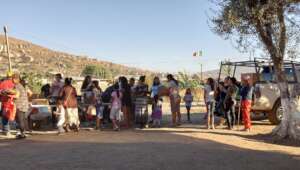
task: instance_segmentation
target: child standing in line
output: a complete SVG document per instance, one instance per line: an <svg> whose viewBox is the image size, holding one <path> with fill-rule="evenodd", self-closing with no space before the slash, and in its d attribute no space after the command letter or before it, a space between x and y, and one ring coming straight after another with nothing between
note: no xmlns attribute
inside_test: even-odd
<svg viewBox="0 0 300 170"><path fill-rule="evenodd" d="M151 117L152 117L153 123L153 127L159 127L161 126L162 112L162 99L157 96L159 95L155 95L153 99L154 99L153 102L153 109Z"/></svg>
<svg viewBox="0 0 300 170"><path fill-rule="evenodd" d="M113 91L111 96L112 98L111 107L110 118L112 121L113 125L113 129L114 131L118 131L120 130L119 125L119 121L120 113L122 105L122 93L119 89L119 85L117 84L115 84L114 87L114 91Z"/></svg>
<svg viewBox="0 0 300 170"><path fill-rule="evenodd" d="M54 113L58 118L57 126L58 128L58 134L64 133L65 132L64 128L65 122L65 109L63 105L63 101L62 99L58 99L57 102L57 109Z"/></svg>
<svg viewBox="0 0 300 170"><path fill-rule="evenodd" d="M193 96L191 92L191 89L189 88L185 90L187 91L186 92L184 98L185 103L187 111L187 119L189 123L191 123L190 116L190 112L193 100Z"/></svg>

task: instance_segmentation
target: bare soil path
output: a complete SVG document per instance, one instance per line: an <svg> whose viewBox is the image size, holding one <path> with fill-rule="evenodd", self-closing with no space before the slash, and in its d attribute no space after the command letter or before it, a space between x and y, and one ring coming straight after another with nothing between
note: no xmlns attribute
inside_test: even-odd
<svg viewBox="0 0 300 170"><path fill-rule="evenodd" d="M300 166L300 145L293 143L273 144L268 134L274 126L270 125L267 121L257 121L252 132L248 133L236 131L229 131L221 127L214 131L204 129L204 126L199 126L200 122L194 122L194 124L184 124L178 128L167 128L136 130L125 130L118 132L107 130L101 132L97 131L82 131L79 133L72 133L61 136L53 135L34 135L25 140L0 140L0 170L29 169L34 170L53 169L57 170L64 169L93 169L114 170L118 169L139 170L182 170L204 169L221 170L264 170L268 169L297 170Z"/></svg>

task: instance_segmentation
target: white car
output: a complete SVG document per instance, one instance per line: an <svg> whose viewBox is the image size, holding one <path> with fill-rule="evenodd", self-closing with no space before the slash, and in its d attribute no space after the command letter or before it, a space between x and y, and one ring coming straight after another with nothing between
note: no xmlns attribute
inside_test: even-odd
<svg viewBox="0 0 300 170"><path fill-rule="evenodd" d="M231 62L227 62L221 63L220 74L222 67L227 66L233 66L234 70L233 77L235 76L235 71L237 67L247 67L254 68L255 72L249 73L241 73L242 77L247 75L251 77L251 80L254 87L254 91L252 107L252 112L257 114L262 113L267 113L269 121L273 124L279 124L282 118L283 114L283 108L281 107L280 92L276 82L275 75L272 62L268 60L260 60L254 59L253 61ZM300 63L293 61L285 61L283 68L286 74L286 77L288 81L289 88L293 88L300 83ZM300 106L300 99L298 103L299 108Z"/></svg>

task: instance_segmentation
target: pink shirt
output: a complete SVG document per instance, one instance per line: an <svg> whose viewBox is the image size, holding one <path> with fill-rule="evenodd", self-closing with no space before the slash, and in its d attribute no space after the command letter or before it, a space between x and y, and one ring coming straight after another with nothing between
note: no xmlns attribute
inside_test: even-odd
<svg viewBox="0 0 300 170"><path fill-rule="evenodd" d="M121 100L123 95L122 96L122 92L119 91L119 98L116 91L114 91L111 96L112 98L112 108L121 108L122 104Z"/></svg>

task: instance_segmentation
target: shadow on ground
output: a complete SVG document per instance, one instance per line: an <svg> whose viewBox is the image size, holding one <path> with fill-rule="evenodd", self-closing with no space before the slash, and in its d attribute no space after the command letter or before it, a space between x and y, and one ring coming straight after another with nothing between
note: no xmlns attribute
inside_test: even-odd
<svg viewBox="0 0 300 170"><path fill-rule="evenodd" d="M177 129L190 129L188 130L183 130L185 131L175 129L167 131L161 131L159 132L166 133L208 133L217 135L230 136L235 136L243 138L247 140L254 141L255 141L283 146L285 146L300 147L300 141L297 141L289 139L285 139L278 141L279 140L274 140L274 138L271 133L272 132L265 134L254 134L252 135L245 132L246 133L239 133L236 131L226 131L226 133L222 132L212 131L203 131L199 132L194 130L205 130L206 128L205 123L206 125L206 120L203 119L205 114L206 113L195 113L193 114L192 115L192 123L186 124L184 124L186 125L181 127L177 127ZM274 126L263 116L257 116L252 120L252 124L255 129L256 126L267 127ZM165 115L163 121L165 126L167 126L169 121L170 119L171 121L171 116L169 115ZM227 129L226 126L219 126L216 128L221 129ZM186 117L184 113L182 117L184 121ZM220 117L216 117L217 122L219 121ZM240 125L240 129L242 129L244 125Z"/></svg>
<svg viewBox="0 0 300 170"><path fill-rule="evenodd" d="M260 169L294 169L300 166L300 156L298 157L276 152L266 152L243 149L206 140L183 136L170 133L150 132L152 133L138 133L130 131L112 132L84 132L77 134L69 134L62 136L33 136L27 140L21 141L0 141L0 170L39 169L39 170L48 169L99 169L112 170L117 169L140 170L156 169L169 170L177 170L186 169L190 170L199 169L215 169L230 170L241 169L245 170Z"/></svg>

